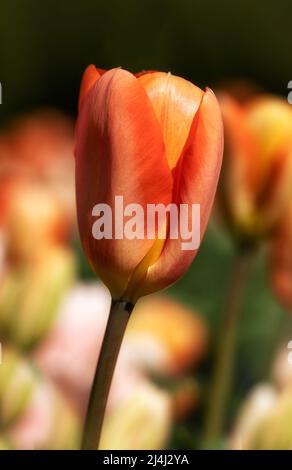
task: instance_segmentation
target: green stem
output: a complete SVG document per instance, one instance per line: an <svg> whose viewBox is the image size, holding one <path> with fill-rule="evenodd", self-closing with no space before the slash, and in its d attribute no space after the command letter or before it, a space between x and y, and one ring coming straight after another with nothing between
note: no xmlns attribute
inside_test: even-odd
<svg viewBox="0 0 292 470"><path fill-rule="evenodd" d="M119 352L127 324L131 313L134 307L130 302L118 300L113 300L111 306L109 317L93 382L85 422L82 444L82 450L98 450L106 406L113 375Z"/></svg>
<svg viewBox="0 0 292 470"><path fill-rule="evenodd" d="M238 325L241 309L241 305L247 280L250 270L253 251L239 250L236 255L234 260L229 289L226 298L220 333L218 337L219 342L217 351L216 360L211 386L205 424L205 430L204 441L207 446L216 443L220 437L224 429L225 419L225 410L230 395L232 383L232 377L234 362L234 351Z"/></svg>

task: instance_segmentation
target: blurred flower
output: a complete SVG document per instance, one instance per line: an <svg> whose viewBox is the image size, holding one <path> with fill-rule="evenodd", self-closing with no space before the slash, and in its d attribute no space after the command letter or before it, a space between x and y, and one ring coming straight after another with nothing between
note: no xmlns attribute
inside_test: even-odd
<svg viewBox="0 0 292 470"><path fill-rule="evenodd" d="M65 296L52 329L30 356L21 356L9 347L4 347L4 361L0 369L0 421L1 427L0 448L31 449L65 449L78 448L82 420L94 372L96 357L99 352L109 309L110 295L103 285L79 285ZM198 399L198 387L194 381L184 377L176 378L175 387L161 389L158 384L151 383L146 371L165 375L181 373L199 360L206 346L206 327L199 317L170 299L162 297L140 301L119 359L113 382L104 426L101 448L142 449L164 449L174 420L183 418L193 409ZM31 321L16 321L12 329L14 342L18 343L14 335L27 337L26 331L38 330L38 319L45 319L42 313ZM170 328L164 333L161 328L168 310ZM142 348L150 353L142 355ZM160 321L154 320L156 314ZM34 292L38 293L40 289L36 288ZM193 334L193 346L190 339ZM162 351L156 357L156 351Z"/></svg>
<svg viewBox="0 0 292 470"><path fill-rule="evenodd" d="M71 251L64 247L52 246L45 251L32 263L25 265L13 266L3 272L1 279L0 288L0 331L2 336L23 348L31 348L36 342L40 340L49 329L57 312L58 306L64 294L74 279L75 273L75 261Z"/></svg>
<svg viewBox="0 0 292 470"><path fill-rule="evenodd" d="M292 366L288 359L289 350L286 345L282 345L276 354L274 362L272 366L272 383L261 384L254 387L242 404L230 439L231 447L235 449L260 450L274 450L278 449L287 450L292 450L292 430L291 426L292 414Z"/></svg>
<svg viewBox="0 0 292 470"><path fill-rule="evenodd" d="M186 418L196 407L200 398L200 390L198 382L191 378L187 377L187 378L181 380L172 392L172 402L174 416L176 420L180 420Z"/></svg>
<svg viewBox="0 0 292 470"><path fill-rule="evenodd" d="M39 183L19 182L10 187L9 198L6 220L4 227L4 234L8 261L18 264L22 264L33 261L40 256L54 245L64 243L68 237L68 222L65 211L60 205L58 200L50 190Z"/></svg>
<svg viewBox="0 0 292 470"><path fill-rule="evenodd" d="M292 429L291 425L292 415L292 389L290 384L279 391L271 385L266 384L255 387L245 401L240 412L231 440L232 447L237 449L258 450L292 450Z"/></svg>
<svg viewBox="0 0 292 470"><path fill-rule="evenodd" d="M279 396L277 403L271 413L264 419L255 432L254 440L251 449L268 450L292 450L292 429L291 425L292 417L292 392L291 388L286 388Z"/></svg>
<svg viewBox="0 0 292 470"><path fill-rule="evenodd" d="M261 427L263 421L267 418L274 409L277 403L278 397L276 389L272 385L266 384L261 384L253 389L245 400L239 412L230 441L232 449L242 450L246 450L254 448L255 438L256 431Z"/></svg>
<svg viewBox="0 0 292 470"><path fill-rule="evenodd" d="M289 386L292 389L292 367L291 360L289 360L289 354L291 354L292 350L291 348L288 348L288 341L287 344L281 346L277 352L272 367L272 377L274 382L278 388L283 389Z"/></svg>
<svg viewBox="0 0 292 470"><path fill-rule="evenodd" d="M269 432L265 439L263 443L263 449L277 449L292 450L292 429L291 425L292 417L292 391L291 387L287 387L280 395L279 402L274 414L269 421Z"/></svg>
<svg viewBox="0 0 292 470"><path fill-rule="evenodd" d="M129 324L125 337L125 342L129 351L129 360L134 362L141 363L144 367L152 372L156 372L165 375L179 374L200 361L207 348L207 328L202 317L192 311L181 304L168 297L163 297L149 296L138 303Z"/></svg>
<svg viewBox="0 0 292 470"><path fill-rule="evenodd" d="M240 241L245 240L254 241L271 233L277 226L287 208L292 195L292 109L285 100L271 96L263 96L239 104L226 93L221 98L221 105L223 114L226 139L224 164L221 183L221 206L227 222L232 232Z"/></svg>
<svg viewBox="0 0 292 470"><path fill-rule="evenodd" d="M66 401L50 384L40 380L32 395L31 399L19 419L6 431L5 435L16 449L21 450L35 450L40 449L55 450L78 449L80 438L80 423L77 415L72 408Z"/></svg>
<svg viewBox="0 0 292 470"><path fill-rule="evenodd" d="M2 347L2 362L0 368L0 427L2 429L11 424L21 416L31 397L38 380L36 372L30 364L18 353L10 347L5 344Z"/></svg>
<svg viewBox="0 0 292 470"><path fill-rule="evenodd" d="M277 297L286 308L291 309L292 305L292 207L291 203L289 209L273 238L271 245L270 275L271 281L271 286Z"/></svg>
<svg viewBox="0 0 292 470"><path fill-rule="evenodd" d="M106 415L103 431L101 449L126 449L130 450L141 449L160 449L165 446L171 429L172 415L171 397L165 392L161 391L146 381L142 381L139 385L131 389L126 397L118 402ZM25 449L77 449L79 445L80 433L80 420L66 400L48 383L40 381L21 416L5 431L5 439L2 444L7 448Z"/></svg>
<svg viewBox="0 0 292 470"><path fill-rule="evenodd" d="M148 383L134 388L125 401L121 402L112 413L107 414L105 420L99 448L103 450L157 450L165 448L171 427L172 419L172 411L171 400L168 394L160 390Z"/></svg>
<svg viewBox="0 0 292 470"><path fill-rule="evenodd" d="M0 269L0 331L3 336L21 347L29 348L45 334L51 324L62 296L75 277L75 260L73 254L66 245L68 234L68 221L64 210L59 204L54 194L46 187L38 183L32 183L21 181L11 185L9 193L10 197L7 203L7 214L2 228L3 260Z"/></svg>
<svg viewBox="0 0 292 470"><path fill-rule="evenodd" d="M0 435L0 450L12 450L13 448L12 444L9 441L3 434L1 437Z"/></svg>
<svg viewBox="0 0 292 470"><path fill-rule="evenodd" d="M9 186L20 179L31 183L35 181L49 188L58 200L59 204L65 211L71 223L75 218L74 181L73 149L73 124L69 118L54 110L40 110L17 119L6 129L0 134L0 187L0 224L1 222L1 215L5 209L5 204L9 198Z"/></svg>
<svg viewBox="0 0 292 470"><path fill-rule="evenodd" d="M67 397L72 399L74 403L84 411L96 364L96 359L99 353L107 319L110 303L110 297L108 291L100 284L84 285L80 284L74 287L64 298L56 317L56 321L48 335L34 352L34 359L46 377L50 377L65 393Z"/></svg>
<svg viewBox="0 0 292 470"><path fill-rule="evenodd" d="M129 330L125 337L115 373L108 406L113 406L129 393L137 384L141 383L142 377L147 371L166 375L182 373L186 369L200 360L206 348L207 336L206 327L201 318L175 301L165 298L140 300L129 324ZM73 400L82 411L86 403L107 319L110 301L109 295L105 288L101 285L81 285L74 288L65 298L60 310L57 321L51 332L34 353L34 359L46 376L51 377Z"/></svg>
<svg viewBox="0 0 292 470"><path fill-rule="evenodd" d="M80 106L76 136L76 186L78 219L81 238L84 250L94 270L110 289L114 299L122 298L134 302L141 296L161 289L176 281L188 268L195 256L196 250L181 250L181 238L173 239L168 236L167 221L163 228L166 240L156 229L155 239L104 239L96 240L92 235L92 208L99 203L105 203L113 207L114 196L123 196L125 206L132 203L139 204L146 214L147 205L162 203L165 207L170 203L200 204L201 214L201 231L203 235L209 217L221 165L223 137L220 110L214 94L208 89L204 92L186 80L165 73L153 72L143 73L136 77L125 70L115 69L105 72L91 66L86 70L81 87Z"/></svg>

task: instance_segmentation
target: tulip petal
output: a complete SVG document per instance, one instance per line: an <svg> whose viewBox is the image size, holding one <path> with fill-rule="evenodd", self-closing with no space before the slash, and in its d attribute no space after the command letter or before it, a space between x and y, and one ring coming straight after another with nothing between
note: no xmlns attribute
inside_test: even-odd
<svg viewBox="0 0 292 470"><path fill-rule="evenodd" d="M171 169L174 168L180 156L188 136L193 119L202 98L203 91L190 82L182 78L169 74L171 73L155 72L150 72L140 75L138 79L145 89L151 101L160 124L162 131L165 144L167 160Z"/></svg>
<svg viewBox="0 0 292 470"><path fill-rule="evenodd" d="M226 157L223 162L220 195L220 203L228 224L233 229L238 226L242 226L243 222L248 225L252 217L254 201L257 186L261 177L261 170L257 156L256 147L256 143L251 133L246 124L246 108L238 103L227 94L223 93L220 96L220 105L224 121L225 143L225 153Z"/></svg>
<svg viewBox="0 0 292 470"><path fill-rule="evenodd" d="M111 289L113 296L122 295L126 287L131 274L152 247L154 240L140 239L129 240L125 238L113 240L107 239L95 240L92 235L92 208L99 203L105 203L114 208L115 196L122 196L124 206L133 203L141 205L146 215L146 204L167 204L171 201L172 185L172 176L165 155L161 131L152 106L143 87L133 75L121 69L116 69L107 72L100 78L86 96L77 122L76 163L76 185L78 218L81 237L85 251L96 272ZM114 223L120 214L114 212Z"/></svg>
<svg viewBox="0 0 292 470"><path fill-rule="evenodd" d="M278 224L285 214L292 199L292 187L291 183L292 179L292 146L290 141L289 144L282 148L279 145L278 152L274 152L274 158L270 165L269 173L266 176L266 181L257 197L256 201L258 214L257 218L257 222L260 232L264 233L268 233L272 228Z"/></svg>
<svg viewBox="0 0 292 470"><path fill-rule="evenodd" d="M79 96L78 109L80 111L82 103L84 99L88 92L95 83L101 76L101 75L106 72L102 69L98 69L92 64L86 68L81 81Z"/></svg>
<svg viewBox="0 0 292 470"><path fill-rule="evenodd" d="M206 228L213 202L217 185L222 161L223 147L223 129L220 109L216 98L211 90L207 90L203 96L200 106L194 119L189 135L174 176L175 180L174 199L177 204L200 204L200 218L201 240ZM158 261L149 267L145 283L140 288L138 295L144 295L165 287L176 281L188 269L198 250L182 250L182 239L172 239L168 238L165 244L164 249Z"/></svg>
<svg viewBox="0 0 292 470"><path fill-rule="evenodd" d="M255 188L261 175L261 171L256 152L256 145L252 135L246 124L246 109L237 103L236 101L226 94L220 95L220 104L224 120L224 128L226 136L226 141L225 150L230 156L227 162L229 165L233 165L232 171L234 180L229 182L235 186L230 188L231 194L235 194L238 187L245 186L246 190ZM226 147L228 141L228 147Z"/></svg>

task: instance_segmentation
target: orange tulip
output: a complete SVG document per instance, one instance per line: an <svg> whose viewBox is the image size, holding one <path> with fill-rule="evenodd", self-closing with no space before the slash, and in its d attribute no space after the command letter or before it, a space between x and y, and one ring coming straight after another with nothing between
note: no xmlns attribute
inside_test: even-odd
<svg viewBox="0 0 292 470"><path fill-rule="evenodd" d="M270 264L271 270L270 275L272 288L277 297L284 307L291 310L292 306L292 206L290 205L289 209L272 241L271 248L271 257Z"/></svg>
<svg viewBox="0 0 292 470"><path fill-rule="evenodd" d="M292 195L292 108L285 101L275 97L264 96L249 100L240 104L226 94L221 97L221 102L225 131L225 150L226 156L222 173L221 195L226 219L233 233L241 239L257 239L268 235L277 225L285 212Z"/></svg>
<svg viewBox="0 0 292 470"><path fill-rule="evenodd" d="M166 235L163 240L156 231L154 239L95 239L92 235L92 209L96 204L105 203L113 208L113 217L117 216L113 207L115 196L123 196L124 204L137 203L145 209L148 204L200 204L200 226L201 238L205 230L212 205L221 165L223 143L221 114L214 94L208 89L204 91L182 78L159 72L146 72L136 76L122 69L103 71L91 65L87 69L82 80L79 104L79 114L76 133L76 184L78 220L82 243L86 254L94 270L109 288L114 298L120 298L134 302L141 296L163 288L176 281L188 268L195 256L197 250L182 251L180 236L177 240L169 237L169 226L164 227Z"/></svg>
<svg viewBox="0 0 292 470"><path fill-rule="evenodd" d="M5 234L7 259L11 262L18 264L31 263L48 251L49 247L65 244L69 237L69 224L67 214L54 193L49 188L38 183L17 179L8 185L6 209L7 213L5 222L3 225L3 230Z"/></svg>

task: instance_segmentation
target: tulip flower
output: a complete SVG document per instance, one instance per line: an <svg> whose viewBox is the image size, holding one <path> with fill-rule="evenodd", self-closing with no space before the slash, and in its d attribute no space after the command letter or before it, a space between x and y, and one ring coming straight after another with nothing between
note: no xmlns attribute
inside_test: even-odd
<svg viewBox="0 0 292 470"><path fill-rule="evenodd" d="M290 206L278 229L275 234L271 243L270 268L270 273L271 285L274 292L282 305L289 310L291 310L292 304L292 224L291 226L292 218L292 206Z"/></svg>
<svg viewBox="0 0 292 470"><path fill-rule="evenodd" d="M255 241L269 235L279 222L287 209L288 204L292 196L292 110L288 103L279 98L271 96L255 98L241 104L237 103L233 98L226 94L221 97L221 105L225 129L225 150L226 156L222 174L221 194L223 203L223 211L230 229L237 239Z"/></svg>
<svg viewBox="0 0 292 470"><path fill-rule="evenodd" d="M204 92L186 80L164 73L146 73L136 77L123 69L116 69L105 72L90 66L85 73L81 87L79 115L76 136L76 181L77 209L80 233L85 252L93 268L109 288L113 297L133 301L139 297L170 285L184 273L194 258L195 251L181 251L180 240L160 240L94 239L92 235L92 209L98 203L112 203L116 195L124 196L124 204L137 203L144 207L148 204L197 203L201 205L201 232L205 230L214 197L221 163L222 145L222 128L220 111L214 94L208 89Z"/></svg>
<svg viewBox="0 0 292 470"><path fill-rule="evenodd" d="M129 315L136 301L142 296L166 287L176 281L190 265L198 249L182 250L182 232L176 237L170 236L169 218L165 217L162 224L154 229L154 237L125 237L120 224L120 211L116 205L116 198L122 198L125 207L130 208L134 205L142 209L143 221L147 222L148 209L150 205L168 207L173 203L180 212L182 203L188 208L196 204L200 205L200 239L204 233L212 206L221 165L223 141L221 113L215 95L208 89L204 91L182 78L173 76L169 73L147 72L136 75L122 69L100 70L91 65L86 70L81 85L75 147L77 211L80 235L85 253L93 269L108 287L114 300L101 354L89 407L83 448L96 448L112 373L108 363L115 363ZM119 229L115 236L93 237L93 222L94 208L100 205L111 207L112 226ZM185 225L191 222L189 214Z"/></svg>

